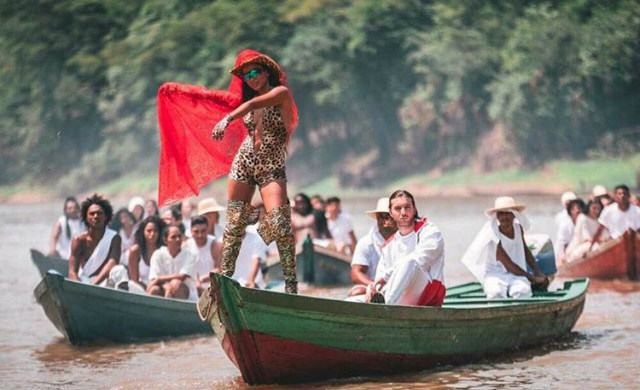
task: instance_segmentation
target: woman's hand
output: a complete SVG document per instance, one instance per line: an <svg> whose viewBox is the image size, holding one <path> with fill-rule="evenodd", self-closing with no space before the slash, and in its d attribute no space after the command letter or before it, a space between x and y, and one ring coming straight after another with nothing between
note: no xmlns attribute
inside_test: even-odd
<svg viewBox="0 0 640 390"><path fill-rule="evenodd" d="M232 119L231 115L227 115L221 119L214 127L211 134L212 139L213 139L218 141L223 139L224 135L224 133L227 127L232 120Z"/></svg>

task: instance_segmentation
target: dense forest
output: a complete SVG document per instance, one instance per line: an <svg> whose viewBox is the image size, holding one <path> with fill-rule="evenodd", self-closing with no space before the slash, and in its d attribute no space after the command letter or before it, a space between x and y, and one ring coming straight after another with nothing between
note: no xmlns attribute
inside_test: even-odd
<svg viewBox="0 0 640 390"><path fill-rule="evenodd" d="M0 2L0 165L0 185L28 182L54 186L62 190L77 191L127 173L155 174L159 146L155 104L156 90L166 80L226 89L237 51L249 47L269 54L285 67L300 110L300 124L291 142L289 169L293 178L310 182L336 173L342 185L369 186L375 181L420 170L447 169L471 165L481 172L509 166L536 166L555 158L580 159L595 155L617 155L640 151L640 0L509 1L493 0L190 0L23 0Z"/></svg>

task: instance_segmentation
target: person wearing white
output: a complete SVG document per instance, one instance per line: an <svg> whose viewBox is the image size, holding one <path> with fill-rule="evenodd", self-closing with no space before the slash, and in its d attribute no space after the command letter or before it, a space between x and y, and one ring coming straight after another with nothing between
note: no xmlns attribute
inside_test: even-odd
<svg viewBox="0 0 640 390"><path fill-rule="evenodd" d="M265 284L260 269L260 263L266 260L267 246L258 234L245 230L245 235L242 241L238 256L234 273L231 277L236 280L242 285L246 287L257 288L264 288Z"/></svg>
<svg viewBox="0 0 640 390"><path fill-rule="evenodd" d="M82 203L81 211L82 219L87 227L87 231L80 234L73 239L71 247L71 253L69 259L69 279L79 281L83 283L112 287L116 286L121 282L129 281L125 266L118 265L121 252L120 248L121 240L118 234L113 230L106 228L113 215L112 207L107 200L95 194Z"/></svg>
<svg viewBox="0 0 640 390"><path fill-rule="evenodd" d="M588 252L591 247L591 240L597 231L599 226L598 219L602 209L600 203L592 200L587 204L585 213L579 215L576 221L573 238L566 251L566 257L568 263L584 257ZM608 231L602 231L599 242L594 244L593 250L598 249L601 243L609 239Z"/></svg>
<svg viewBox="0 0 640 390"><path fill-rule="evenodd" d="M208 221L208 227L207 234L212 235L217 238L222 239L224 229L220 222L220 212L225 210L225 207L222 206L212 197L200 200L197 205L197 216L204 216Z"/></svg>
<svg viewBox="0 0 640 390"><path fill-rule="evenodd" d="M135 235L135 243L130 249L128 261L129 280L128 287L128 291L146 295L146 289L149 282L150 263L152 254L163 244L162 237L162 232L164 228L164 224L159 217L154 215L146 218L138 225Z"/></svg>
<svg viewBox="0 0 640 390"><path fill-rule="evenodd" d="M372 226L367 234L357 242L351 263L351 280L355 284L349 293L349 297L360 297L357 299L363 301L366 290L366 286L372 283L375 279L377 267L381 254L381 248L384 243L391 235L397 231L397 227L394 221L389 214L389 198L384 197L378 200L376 209L365 212L369 217L376 220L376 224Z"/></svg>
<svg viewBox="0 0 640 390"><path fill-rule="evenodd" d="M444 285L444 241L440 230L431 222L425 218L419 219L413 196L405 190L397 190L390 197L390 214L396 223L398 231L391 236L382 247L380 260L376 272L375 282L368 286L365 302L381 302L376 300L376 296L382 295L384 303L394 305L416 305L429 284L436 281Z"/></svg>
<svg viewBox="0 0 640 390"><path fill-rule="evenodd" d="M621 236L629 229L637 231L640 230L640 207L630 204L630 191L626 185L619 185L614 189L615 202L604 208L598 220L600 226L593 237L593 243L597 242L605 228L608 230L612 238L617 238Z"/></svg>
<svg viewBox="0 0 640 390"><path fill-rule="evenodd" d="M65 260L69 259L72 239L79 234L85 231L85 225L80 218L80 207L77 201L74 197L66 197L63 209L64 214L55 222L52 231L50 243L49 256L58 256Z"/></svg>
<svg viewBox="0 0 640 390"><path fill-rule="evenodd" d="M187 299L193 301L197 299L197 292L195 284L196 272L196 254L185 248L181 248L183 234L179 226L169 226L164 229L163 234L163 238L166 246L161 247L154 252L151 258L150 270L149 275L150 281L147 287L147 294L160 295L169 298Z"/></svg>
<svg viewBox="0 0 640 390"><path fill-rule="evenodd" d="M340 199L336 197L327 198L326 213L327 223L329 231L338 251L351 254L354 252L357 239L354 232L353 222L349 216L341 211L340 204Z"/></svg>
<svg viewBox="0 0 640 390"><path fill-rule="evenodd" d="M568 202L566 208L569 218L563 219L559 228L554 249L556 261L557 264L562 264L566 262L566 251L574 236L575 225L577 221L578 216L583 214L585 206L584 202L579 198L577 199L573 199Z"/></svg>
<svg viewBox="0 0 640 390"><path fill-rule="evenodd" d="M563 225L563 222L568 221L570 218L567 208L568 203L572 200L577 199L577 195L573 192L569 191L562 193L561 198L562 210L555 215L554 220L556 227L559 228Z"/></svg>
<svg viewBox="0 0 640 390"><path fill-rule="evenodd" d="M494 208L488 209L485 213L490 219L483 227L463 256L462 262L481 283L488 299L501 298L526 298L532 295L531 283L541 284L545 288L548 284L548 279L541 271L526 244L524 237L524 230L529 227L530 222L521 212L525 209L524 205L517 204L513 198L505 196L497 198L494 203ZM531 275L526 271L527 265L534 270L535 275Z"/></svg>
<svg viewBox="0 0 640 390"><path fill-rule="evenodd" d="M188 239L184 246L196 254L196 277L195 281L199 296L205 290L210 287L210 272L219 272L221 244L214 236L207 234L208 221L204 216L199 216L193 218L190 222L192 238Z"/></svg>

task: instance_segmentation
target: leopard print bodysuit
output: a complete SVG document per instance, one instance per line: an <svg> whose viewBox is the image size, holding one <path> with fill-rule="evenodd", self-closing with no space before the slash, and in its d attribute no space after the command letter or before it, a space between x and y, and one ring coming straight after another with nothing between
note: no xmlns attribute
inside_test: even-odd
<svg viewBox="0 0 640 390"><path fill-rule="evenodd" d="M262 114L262 145L256 150L254 149L256 126L254 119L254 111L249 112L243 119L245 125L249 133L241 145L233 161L229 176L231 179L251 185L261 187L273 181L286 181L285 164L287 136L287 130L283 122L280 108L276 106L265 107Z"/></svg>

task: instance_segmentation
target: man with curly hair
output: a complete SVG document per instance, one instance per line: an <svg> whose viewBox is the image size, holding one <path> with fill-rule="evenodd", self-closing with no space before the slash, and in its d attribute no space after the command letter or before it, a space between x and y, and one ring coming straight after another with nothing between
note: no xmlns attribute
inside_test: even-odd
<svg viewBox="0 0 640 390"><path fill-rule="evenodd" d="M88 230L75 237L72 242L69 263L69 278L90 284L114 287L117 282L129 280L126 276L126 269L122 266L118 266L121 253L121 238L114 230L107 228L108 224L113 216L113 209L109 201L98 194L94 194L81 203L81 217Z"/></svg>

